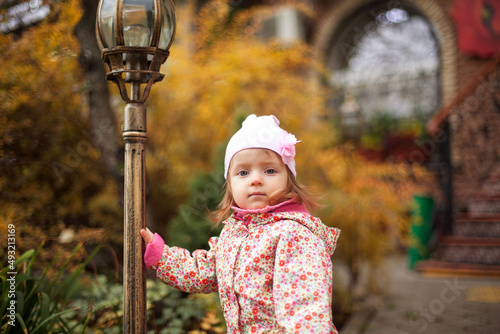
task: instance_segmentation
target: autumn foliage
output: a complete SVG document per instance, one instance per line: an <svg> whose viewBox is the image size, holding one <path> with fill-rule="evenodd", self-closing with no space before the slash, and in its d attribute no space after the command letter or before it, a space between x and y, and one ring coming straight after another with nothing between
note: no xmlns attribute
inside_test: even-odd
<svg viewBox="0 0 500 334"><path fill-rule="evenodd" d="M171 204L186 197L192 177L201 171L209 174L205 189L198 187L197 191L211 199L221 184L220 169L213 169L217 163L222 164L222 155L225 143L238 128L246 115L253 113L260 115L273 114L279 118L283 127L296 135L302 142L297 145L298 180L320 194L325 208L319 212L326 224L343 229L338 250L339 258L347 263L355 283L359 266L366 262L373 270L381 267L386 256L398 245L405 245L409 214L408 206L412 193L419 190L419 182L428 177L420 166L403 163L375 163L363 161L349 144L341 145L334 124L324 120L321 115L328 115L325 105L328 89L313 83L323 74L323 68L310 47L300 42L285 46L274 40L263 40L256 37L260 22L272 13L272 8L255 8L230 14L233 20L227 20L231 8L226 1L212 1L196 15L193 7L188 6L179 10L179 32L171 51L171 56L164 67L166 78L154 87L152 100L149 106L150 151L148 158L148 175L153 179L162 181L150 186L157 199L173 199L164 210L172 211ZM191 193L190 201L183 203L184 208L191 206L192 211L198 211L203 203L194 200ZM377 287L375 271L372 271L370 285ZM157 217L166 217L169 213L159 210Z"/></svg>
<svg viewBox="0 0 500 334"><path fill-rule="evenodd" d="M325 116L332 113L326 109L327 88L316 84L323 73L322 65L309 45L300 42L285 46L275 39L267 40L257 37L261 22L272 15L274 7L256 7L238 11L228 1L213 0L198 9L195 1L187 1L177 10L178 30L169 58L163 67L164 80L154 85L148 104L148 133L147 170L148 196L152 209L148 218L163 234L181 204L198 210L206 205L199 201L189 202L193 197L189 187L194 176L202 173L215 175L198 188L213 195L219 192L221 170L216 167L226 143L248 114L274 114L280 119L282 127L295 134L302 142L297 145L298 180L320 195L325 207L318 213L326 224L342 229L335 260L348 265L355 279L357 267L366 262L373 269L380 268L386 255L398 244L405 244L410 197L418 188L418 181L426 177L421 167L400 163L382 164L363 162L349 145L340 145L335 127ZM69 228L77 232L74 242L90 236L117 243L121 242L122 216L116 185L102 165L98 151L86 136L89 128L87 92L77 60L79 45L71 34L80 14L78 0L54 3L51 19L24 32L21 38L5 35L0 36L0 101L0 156L0 231L3 236L8 223L16 224L19 232L19 250L35 248L43 238L55 244L62 230ZM122 119L122 105L118 103L115 115ZM114 100L118 99L118 91L113 87Z"/></svg>
<svg viewBox="0 0 500 334"><path fill-rule="evenodd" d="M121 226L116 222L121 215L116 196L116 187L106 175L99 158L99 151L92 145L88 136L89 124L84 85L77 59L80 49L71 31L81 15L78 0L64 2L52 2L50 16L38 25L23 31L22 35L0 35L0 66L2 70L0 77L0 182L0 235L5 236L8 223L16 225L16 248L20 253L31 248L36 248L43 239L48 242L45 249L55 248L50 252L42 252L39 256L39 262L50 260L58 250L66 249L58 240L61 231L70 227L78 232L73 242L92 240L98 241L104 239L101 230L104 226ZM3 260L5 248L1 247L0 254Z"/></svg>

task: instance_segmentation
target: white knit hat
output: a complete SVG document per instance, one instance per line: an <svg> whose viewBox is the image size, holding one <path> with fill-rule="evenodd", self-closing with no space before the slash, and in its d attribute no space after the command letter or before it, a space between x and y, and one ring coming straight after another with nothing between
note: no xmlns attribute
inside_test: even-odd
<svg viewBox="0 0 500 334"><path fill-rule="evenodd" d="M252 148L262 148L272 150L281 156L284 163L290 170L294 176L296 176L295 163L294 159L295 153L295 145L298 141L294 135L287 132L279 127L279 120L273 115L257 117L253 114L248 116L242 124L242 128L233 135L227 146L225 156L225 169L224 176L227 177L229 167L232 157L241 150Z"/></svg>

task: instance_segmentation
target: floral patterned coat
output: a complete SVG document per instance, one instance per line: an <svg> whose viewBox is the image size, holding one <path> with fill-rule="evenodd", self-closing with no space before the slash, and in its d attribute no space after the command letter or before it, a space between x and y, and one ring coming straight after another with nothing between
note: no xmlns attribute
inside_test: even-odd
<svg viewBox="0 0 500 334"><path fill-rule="evenodd" d="M153 242L148 245L145 256L146 267L152 266L161 281L180 290L191 293L208 293L218 291L227 326L228 333L316 333L321 334L338 333L332 321L331 310L332 284L332 266L331 259L340 230L325 226L319 219L312 216L302 207L294 203L285 202L276 206L258 210L242 210L235 207L236 212L227 220L219 238L214 237L209 240L210 250L197 250L191 254L186 250L176 247L168 247L156 233Z"/></svg>

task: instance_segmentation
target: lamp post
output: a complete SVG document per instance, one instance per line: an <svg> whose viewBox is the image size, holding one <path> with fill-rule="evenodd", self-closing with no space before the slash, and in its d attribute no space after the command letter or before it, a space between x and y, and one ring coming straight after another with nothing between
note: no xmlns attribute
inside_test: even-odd
<svg viewBox="0 0 500 334"><path fill-rule="evenodd" d="M171 0L101 0L98 7L96 25L96 35L102 51L102 58L109 68L107 79L114 82L118 87L122 98L126 103L124 122L122 133L125 142L124 241L124 319L123 317L124 333L142 334L147 332L146 319L146 283L145 268L143 262L144 244L139 233L140 229L145 227L145 146L147 139L146 102L153 84L163 79L164 75L159 72L161 66L169 56L169 49L175 35L175 12Z"/></svg>

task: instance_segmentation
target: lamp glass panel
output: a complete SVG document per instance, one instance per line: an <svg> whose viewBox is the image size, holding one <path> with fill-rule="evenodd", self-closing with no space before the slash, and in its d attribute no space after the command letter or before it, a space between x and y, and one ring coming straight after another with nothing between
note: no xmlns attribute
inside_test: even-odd
<svg viewBox="0 0 500 334"><path fill-rule="evenodd" d="M102 44L106 44L105 46L109 48L116 46L115 27L114 21L115 21L116 0L102 0L101 13L100 17L101 19L100 23L104 39L104 41L100 41L99 34L97 39Z"/></svg>
<svg viewBox="0 0 500 334"><path fill-rule="evenodd" d="M154 23L154 0L124 0L123 5L123 21L125 46L144 47L148 47L150 46Z"/></svg>
<svg viewBox="0 0 500 334"><path fill-rule="evenodd" d="M171 0L161 0L162 6L162 26L160 38L160 42L158 48L167 50L169 48L174 36L175 28L175 15L174 6Z"/></svg>

